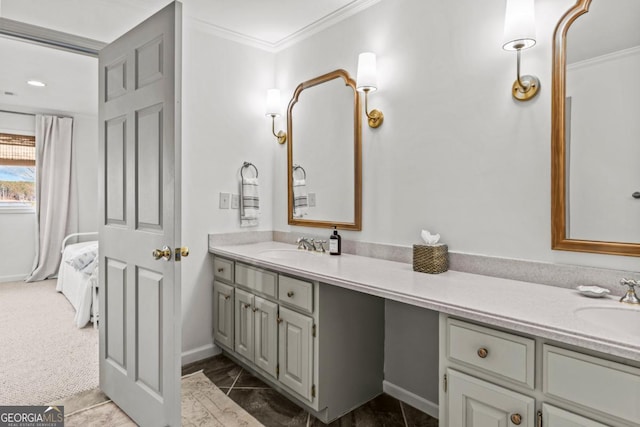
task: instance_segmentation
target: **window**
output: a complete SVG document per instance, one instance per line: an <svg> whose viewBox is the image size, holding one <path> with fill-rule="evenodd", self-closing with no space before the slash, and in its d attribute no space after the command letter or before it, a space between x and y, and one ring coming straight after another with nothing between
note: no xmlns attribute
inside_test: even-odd
<svg viewBox="0 0 640 427"><path fill-rule="evenodd" d="M0 209L32 209L35 205L35 136L0 133Z"/></svg>

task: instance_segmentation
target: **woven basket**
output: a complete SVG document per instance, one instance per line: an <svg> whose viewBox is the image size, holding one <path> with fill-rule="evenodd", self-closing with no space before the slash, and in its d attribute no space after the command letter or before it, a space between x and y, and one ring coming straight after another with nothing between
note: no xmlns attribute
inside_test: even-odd
<svg viewBox="0 0 640 427"><path fill-rule="evenodd" d="M434 274L442 273L448 271L448 245L443 244L433 246L421 245L413 245L413 270L419 272Z"/></svg>

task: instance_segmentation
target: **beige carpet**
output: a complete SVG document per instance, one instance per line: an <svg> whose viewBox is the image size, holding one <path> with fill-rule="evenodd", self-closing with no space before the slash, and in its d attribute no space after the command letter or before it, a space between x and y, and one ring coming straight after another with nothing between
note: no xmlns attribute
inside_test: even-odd
<svg viewBox="0 0 640 427"><path fill-rule="evenodd" d="M259 427L263 425L259 422L217 388L202 372L198 372L182 379L182 427L204 426L211 427ZM112 402L108 401L70 414L65 417L65 427L86 426L99 426L120 427L137 426L134 422Z"/></svg>
<svg viewBox="0 0 640 427"><path fill-rule="evenodd" d="M0 405L35 405L60 399L98 386L98 331L90 325L78 330L73 321L75 310L63 295L55 291L56 280L49 280L35 283L15 282L0 283Z"/></svg>

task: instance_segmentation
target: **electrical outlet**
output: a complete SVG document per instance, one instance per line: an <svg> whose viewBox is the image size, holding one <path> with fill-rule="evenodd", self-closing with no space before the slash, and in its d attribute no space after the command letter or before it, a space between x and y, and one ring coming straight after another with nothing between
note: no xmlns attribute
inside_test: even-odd
<svg viewBox="0 0 640 427"><path fill-rule="evenodd" d="M308 193L308 206L311 207L315 207L316 205L316 193Z"/></svg>
<svg viewBox="0 0 640 427"><path fill-rule="evenodd" d="M223 193L221 192L219 196L219 208L222 209L229 209L230 203L230 193Z"/></svg>
<svg viewBox="0 0 640 427"><path fill-rule="evenodd" d="M239 209L239 195L237 194L233 194L231 197L231 209Z"/></svg>

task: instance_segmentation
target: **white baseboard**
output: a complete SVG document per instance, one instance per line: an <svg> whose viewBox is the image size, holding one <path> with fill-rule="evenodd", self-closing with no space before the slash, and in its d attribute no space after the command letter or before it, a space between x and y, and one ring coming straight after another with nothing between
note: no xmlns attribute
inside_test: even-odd
<svg viewBox="0 0 640 427"><path fill-rule="evenodd" d="M182 366L191 363L214 356L221 353L221 349L212 343L197 348L185 351L182 354Z"/></svg>
<svg viewBox="0 0 640 427"><path fill-rule="evenodd" d="M28 276L28 272L27 274L16 275L8 276L0 276L0 283L3 282L7 282L22 281Z"/></svg>
<svg viewBox="0 0 640 427"><path fill-rule="evenodd" d="M438 404L434 403L411 392L403 388L384 380L383 383L383 392L420 410L435 418L439 418L439 408Z"/></svg>

